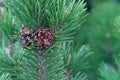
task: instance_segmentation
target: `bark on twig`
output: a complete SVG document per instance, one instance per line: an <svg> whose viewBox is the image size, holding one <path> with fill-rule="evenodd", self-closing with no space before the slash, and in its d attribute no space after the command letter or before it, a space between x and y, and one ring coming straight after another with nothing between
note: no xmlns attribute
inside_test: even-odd
<svg viewBox="0 0 120 80"><path fill-rule="evenodd" d="M68 63L67 61L68 66L65 74L66 75L66 79L64 80L70 80L71 73L71 69L70 71L69 67L71 60L72 57L70 53L68 56Z"/></svg>
<svg viewBox="0 0 120 80"><path fill-rule="evenodd" d="M13 45L14 41L13 40L9 40L8 51L9 49L9 54L12 58L13 56Z"/></svg>
<svg viewBox="0 0 120 80"><path fill-rule="evenodd" d="M45 71L45 65L44 60L45 62L44 55L44 50L41 50L39 53L39 57L38 66L39 76L39 80L46 80Z"/></svg>
<svg viewBox="0 0 120 80"><path fill-rule="evenodd" d="M66 74L66 80L70 80L70 76L71 72L70 69L67 69Z"/></svg>

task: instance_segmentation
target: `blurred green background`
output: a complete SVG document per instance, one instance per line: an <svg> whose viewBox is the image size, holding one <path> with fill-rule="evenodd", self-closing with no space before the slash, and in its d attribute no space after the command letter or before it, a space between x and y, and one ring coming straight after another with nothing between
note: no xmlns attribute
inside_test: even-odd
<svg viewBox="0 0 120 80"><path fill-rule="evenodd" d="M114 21L116 17L120 16L120 0L85 0L87 4L86 5L87 10L89 13L87 20L82 26L78 33L80 34L76 35L77 39L75 39L76 44L76 46L79 41L81 45L86 44L90 44L91 47L94 52L90 59L91 64L91 69L85 71L88 73L89 80L98 80L99 77L101 77L98 71L98 69L102 61L106 62L107 63L112 66L116 66L114 61L113 56L118 55L118 54L120 51L120 40L113 35L113 31L115 26Z"/></svg>

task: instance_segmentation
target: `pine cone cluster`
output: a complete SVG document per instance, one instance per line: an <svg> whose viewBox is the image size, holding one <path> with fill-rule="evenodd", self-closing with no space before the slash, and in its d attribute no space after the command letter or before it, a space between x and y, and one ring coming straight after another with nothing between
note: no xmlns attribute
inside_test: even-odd
<svg viewBox="0 0 120 80"><path fill-rule="evenodd" d="M48 28L39 28L36 32L35 30L34 36L34 40L35 44L42 47L43 48L49 47L51 45L53 38L53 34L51 29L49 28L51 27L46 27Z"/></svg>
<svg viewBox="0 0 120 80"><path fill-rule="evenodd" d="M33 30L28 28L23 25L20 30L20 35L19 35L21 40L23 44L23 45L28 46L32 45L31 44L30 40L31 41L32 39L35 44L36 45L42 48L46 48L50 46L52 43L54 36L52 31L50 27L40 28L35 31L33 31Z"/></svg>

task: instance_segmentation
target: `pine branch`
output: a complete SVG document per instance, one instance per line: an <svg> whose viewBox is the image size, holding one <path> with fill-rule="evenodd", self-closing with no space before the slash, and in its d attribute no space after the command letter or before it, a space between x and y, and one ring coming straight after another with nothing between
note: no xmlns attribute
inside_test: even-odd
<svg viewBox="0 0 120 80"><path fill-rule="evenodd" d="M66 67L65 65L67 72L65 72L69 74L65 77L68 77L68 75L70 80L70 75L73 75L74 77L80 72L86 69L90 68L89 63L89 61L86 61L90 58L89 57L93 52L92 53L90 48L88 48L90 47L85 45L80 48L77 49L77 47L75 48L71 47L74 45L70 43L66 44L68 45L64 45L64 50L65 48L64 52L65 50L65 61ZM75 63L78 62L77 64ZM77 50L79 51L76 51Z"/></svg>
<svg viewBox="0 0 120 80"><path fill-rule="evenodd" d="M3 14L0 18L1 21L0 22L1 27L0 28L2 36L1 36L4 40L6 36L7 39L5 40L6 42L5 41L6 45L7 48L6 49L9 53L9 54L12 58L13 54L13 49L12 49L14 44L14 40L12 36L14 34L14 30L13 32L15 26L12 21L14 19L10 16L12 15L9 15L8 11L6 9L2 9L4 10L3 13Z"/></svg>
<svg viewBox="0 0 120 80"><path fill-rule="evenodd" d="M120 66L119 68L120 65L118 64L120 60L120 58L116 56L114 59L115 59L115 63L117 64L117 68L116 68L112 65L106 64L108 63L102 62L102 63L99 68L98 71L99 69L99 73L101 77L100 80L101 80L101 78L105 79L106 80L119 80L120 78L119 74L120 72Z"/></svg>
<svg viewBox="0 0 120 80"><path fill-rule="evenodd" d="M65 72L64 68L65 68L63 59L64 57L64 53L65 53L62 45L64 42L68 42L71 40L72 42L72 39L77 30L84 21L85 16L86 18L86 12L85 14L86 9L84 9L85 6L84 1L79 0L76 4L75 0L70 0L72 1L66 2L69 0L27 0L29 1L23 0L6 0L6 6L10 11L20 22L21 23L25 25L29 28L32 28L34 32L35 30L39 28L41 29L41 27L45 27L49 26L54 32L55 29L54 38L52 43L45 51L43 50L37 50L38 48L34 42L33 42L31 46L26 46L26 50L28 50L27 54L30 54L28 55L24 54L22 59L23 59L21 63L22 63L21 66L23 67L20 67L22 71L20 72L24 72L23 74L19 74L19 78L23 78L21 79L24 80L27 76L28 78L28 80L31 80L36 77L35 75L37 75L37 79L38 78L44 80L48 79L53 80L63 80L65 79L64 74L65 76ZM35 67L38 69L37 73L34 71ZM68 74L68 79L70 79L70 75L72 74ZM28 75L26 75L27 71L29 72ZM85 56L83 57L85 58L89 55ZM39 51L39 55L38 53L35 53ZM39 32L41 31L40 29ZM40 45L39 47L41 47ZM43 31L44 33L44 30ZM84 52L83 53L84 55ZM84 59L83 60L84 62ZM69 73L69 70L68 71Z"/></svg>
<svg viewBox="0 0 120 80"><path fill-rule="evenodd" d="M14 0L6 0L6 6L10 9L11 13L15 15L22 23L23 24L29 27L31 27L35 29L39 27L48 26L52 27L52 29L54 29L56 33L56 39L57 37L59 41L64 39L64 40L68 39L66 40L72 39L73 36L78 29L85 20L84 20L87 15L86 16L86 12L85 14L86 9L84 9L85 5L84 1L79 0L76 4L75 0L69 1L67 3L67 0L53 0L51 3L51 0L49 0L43 1L45 0L38 1L40 0L30 1L28 0L27 2L23 0L18 1ZM61 37L63 38L60 38Z"/></svg>
<svg viewBox="0 0 120 80"><path fill-rule="evenodd" d="M64 80L65 79L64 75L65 71L64 69L64 65L63 56L64 58L63 54L64 52L62 47L60 46L63 44L59 43L57 43L48 50L47 51L45 54L46 60L45 61L46 65L46 69L47 79L51 79L54 80L52 79L59 80ZM56 46L57 45L59 46Z"/></svg>

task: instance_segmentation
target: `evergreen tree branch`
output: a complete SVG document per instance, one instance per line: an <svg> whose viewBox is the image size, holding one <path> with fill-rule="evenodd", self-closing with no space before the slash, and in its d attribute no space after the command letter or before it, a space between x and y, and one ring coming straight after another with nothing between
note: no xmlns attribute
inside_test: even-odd
<svg viewBox="0 0 120 80"><path fill-rule="evenodd" d="M99 73L101 77L100 80L102 79L109 80L119 80L120 78L119 74L120 72L119 73L120 67L119 68L120 65L118 64L120 60L120 57L116 56L114 59L116 64L117 64L117 67L115 67L112 65L106 64L108 63L102 62L102 63L99 68L98 71L99 69Z"/></svg>
<svg viewBox="0 0 120 80"><path fill-rule="evenodd" d="M28 80L31 80L36 77L32 75L37 75L37 79L38 78L43 80L47 79L54 80L63 80L65 79L64 74L65 76L65 72L64 67L65 69L63 58L65 53L62 44L65 42L63 41L68 42L74 37L75 32L80 26L84 20L85 15L86 17L86 12L85 14L86 9L84 9L85 6L84 1L79 0L76 4L75 0L70 0L72 1L67 2L67 0L27 0L29 1L23 0L6 0L6 6L10 11L20 22L21 23L35 30L38 28L49 26L53 29L51 30L55 30L55 38L53 41L52 45L44 51L40 50L33 50L38 48L35 45L28 47L25 48L28 50L27 54L30 54L28 55L24 54L22 59L22 67L20 67L24 75L20 74L19 73L19 77L23 80L27 77L28 77ZM68 79L70 79L70 75L72 75L70 72L68 75ZM35 67L38 69L37 74L35 70L34 72ZM85 55L80 56L86 58L89 55L83 56ZM27 72L29 72L29 75L26 75ZM80 61L84 61L84 60L82 57L82 60ZM39 51L39 55L38 53L35 53ZM35 47L33 49L33 46ZM84 55L84 52L83 53ZM71 63L70 64L71 66Z"/></svg>
<svg viewBox="0 0 120 80"><path fill-rule="evenodd" d="M48 52L45 52L46 61L45 59L46 67L47 80L48 79L50 79L55 80L53 79L58 80L65 80L64 74L65 72L64 68L64 64L63 57L64 57L62 53L64 53L63 49L61 45L63 45L61 43L57 43L48 50L46 51ZM57 45L59 46L56 46Z"/></svg>
<svg viewBox="0 0 120 80"><path fill-rule="evenodd" d="M68 71L70 76L69 77L70 80L71 74L74 78L79 72L81 72L86 69L90 68L89 63L90 62L86 60L90 59L88 57L93 53L89 47L90 46L85 45L80 48L79 47L77 52L76 49L77 51L77 47L75 48L71 47L73 46L73 42L72 44L70 43L66 44L68 45L64 45L64 50L65 48L64 52L65 50L65 61L66 67L65 65L66 71ZM68 77L68 76L69 75L65 76Z"/></svg>

